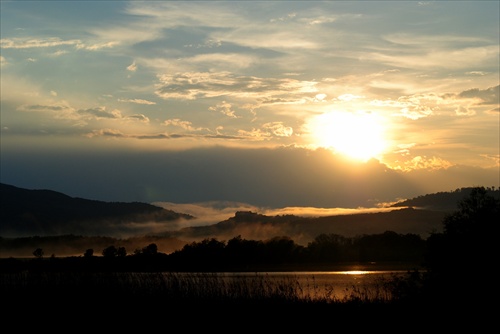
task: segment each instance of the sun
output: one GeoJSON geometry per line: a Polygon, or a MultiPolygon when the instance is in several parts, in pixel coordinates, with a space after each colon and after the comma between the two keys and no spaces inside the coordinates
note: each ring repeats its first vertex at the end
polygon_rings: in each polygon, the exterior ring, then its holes
{"type": "Polygon", "coordinates": [[[315,117],[308,125],[310,131],[313,137],[313,141],[316,146],[328,148],[349,158],[360,161],[366,161],[372,158],[375,158],[383,152],[387,145],[384,136],[384,129],[382,119],[375,114],[370,112],[328,112],[315,117]]]}

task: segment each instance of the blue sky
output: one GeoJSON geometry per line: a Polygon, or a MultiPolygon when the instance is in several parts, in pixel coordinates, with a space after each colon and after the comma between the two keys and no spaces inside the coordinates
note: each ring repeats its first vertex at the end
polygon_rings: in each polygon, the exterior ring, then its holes
{"type": "Polygon", "coordinates": [[[1,1],[1,182],[28,188],[45,188],[64,192],[71,196],[113,201],[164,202],[171,206],[194,203],[233,208],[239,205],[260,208],[309,207],[368,207],[406,197],[476,185],[500,187],[499,164],[499,43],[499,1],[48,1],[1,1]]]}

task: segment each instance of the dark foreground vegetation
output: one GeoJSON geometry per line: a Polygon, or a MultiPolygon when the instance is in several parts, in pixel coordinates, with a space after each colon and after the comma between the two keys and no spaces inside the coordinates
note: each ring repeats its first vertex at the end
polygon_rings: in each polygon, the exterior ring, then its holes
{"type": "Polygon", "coordinates": [[[63,311],[80,306],[79,312],[96,308],[140,312],[151,314],[158,312],[229,312],[250,315],[269,315],[277,310],[319,315],[323,312],[339,317],[354,312],[359,316],[408,316],[431,317],[450,313],[478,317],[488,316],[487,306],[494,302],[492,294],[485,285],[491,265],[495,263],[498,237],[494,232],[500,220],[500,200],[487,195],[485,188],[477,187],[458,206],[458,210],[448,215],[443,222],[443,233],[433,233],[426,241],[412,235],[400,235],[390,232],[360,239],[345,238],[335,235],[322,235],[306,247],[300,247],[287,238],[277,238],[265,243],[234,238],[226,243],[212,239],[186,245],[182,250],[166,255],[158,252],[154,243],[127,256],[126,250],[110,246],[104,249],[101,256],[94,256],[93,250],[87,250],[83,256],[63,258],[44,258],[42,249],[35,249],[33,260],[3,259],[1,263],[0,290],[3,305],[12,310],[27,304],[35,305],[39,311],[48,303],[59,306],[54,310],[63,311]],[[319,290],[315,284],[304,286],[292,277],[276,280],[263,275],[247,276],[228,280],[216,273],[223,271],[333,270],[353,258],[359,263],[366,261],[386,261],[394,265],[406,260],[416,265],[404,275],[380,282],[375,292],[356,287],[344,298],[335,298],[334,291],[326,289],[319,290]]]}
{"type": "Polygon", "coordinates": [[[159,252],[156,243],[151,243],[141,249],[137,249],[130,255],[124,247],[111,245],[106,247],[95,257],[93,249],[87,249],[81,256],[57,257],[53,255],[45,258],[43,248],[36,248],[33,252],[34,258],[29,259],[9,258],[0,260],[0,271],[44,271],[145,272],[158,271],[197,272],[254,271],[333,270],[345,263],[380,264],[384,263],[401,268],[418,268],[424,259],[426,243],[420,236],[412,234],[401,235],[387,230],[384,234],[366,235],[349,238],[333,234],[321,234],[305,247],[297,244],[288,237],[277,237],[266,240],[246,240],[238,236],[226,242],[213,238],[187,244],[180,249],[169,254],[159,252]]]}

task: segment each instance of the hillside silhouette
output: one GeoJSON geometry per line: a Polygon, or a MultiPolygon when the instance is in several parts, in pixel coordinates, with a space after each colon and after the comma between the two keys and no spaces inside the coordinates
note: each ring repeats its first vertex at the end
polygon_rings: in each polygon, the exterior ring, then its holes
{"type": "Polygon", "coordinates": [[[109,228],[114,227],[118,232],[136,229],[141,231],[141,225],[153,222],[170,222],[195,218],[190,215],[176,212],[149,204],[137,202],[126,203],[122,202],[107,202],[71,197],[56,191],[48,190],[29,190],[5,184],[0,184],[0,197],[1,201],[0,212],[0,236],[49,236],[67,234],[75,234],[94,235],[109,234],[109,228]]]}
{"type": "MultiPolygon", "coordinates": [[[[475,187],[470,187],[466,188],[459,188],[453,191],[447,192],[439,192],[431,194],[421,195],[414,198],[400,201],[390,206],[393,207],[410,207],[442,211],[454,211],[456,208],[458,203],[471,194],[475,187]]],[[[500,190],[493,188],[485,188],[486,194],[495,198],[500,199],[500,190]]]]}

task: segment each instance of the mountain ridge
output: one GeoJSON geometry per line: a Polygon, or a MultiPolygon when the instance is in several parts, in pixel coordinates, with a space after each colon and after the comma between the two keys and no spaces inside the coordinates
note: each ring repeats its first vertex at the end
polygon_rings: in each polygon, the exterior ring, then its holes
{"type": "Polygon", "coordinates": [[[106,226],[112,225],[119,229],[122,227],[123,231],[135,228],[140,231],[142,225],[164,222],[174,222],[184,219],[188,220],[196,217],[190,215],[176,212],[146,203],[136,202],[108,202],[72,197],[56,191],[44,189],[25,189],[6,184],[0,182],[0,236],[19,235],[25,236],[34,235],[52,235],[78,233],[84,234],[95,233],[99,234],[106,231],[106,226]]]}

